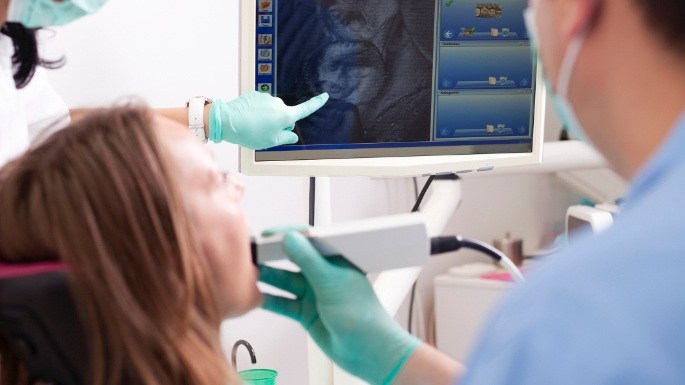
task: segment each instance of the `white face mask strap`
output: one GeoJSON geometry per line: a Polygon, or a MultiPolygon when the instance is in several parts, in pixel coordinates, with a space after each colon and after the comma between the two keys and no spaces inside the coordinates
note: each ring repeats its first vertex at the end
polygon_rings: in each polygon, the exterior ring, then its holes
{"type": "Polygon", "coordinates": [[[557,94],[563,97],[567,97],[568,93],[568,90],[574,67],[583,45],[587,35],[587,28],[576,37],[575,36],[570,43],[565,54],[560,67],[557,85],[557,94]]]}

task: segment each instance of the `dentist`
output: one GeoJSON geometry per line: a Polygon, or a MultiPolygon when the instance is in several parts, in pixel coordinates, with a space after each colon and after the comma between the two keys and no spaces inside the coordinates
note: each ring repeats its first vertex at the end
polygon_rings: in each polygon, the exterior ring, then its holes
{"type": "Polygon", "coordinates": [[[295,299],[265,295],[264,308],[297,320],[336,364],[372,384],[546,385],[551,384],[635,385],[642,384],[685,384],[685,280],[685,260],[681,241],[685,230],[685,198],[685,16],[685,3],[681,0],[531,0],[525,18],[529,31],[536,41],[557,112],[576,137],[584,137],[602,152],[617,172],[633,183],[620,216],[607,232],[580,241],[530,273],[525,284],[511,291],[484,327],[479,344],[465,367],[407,333],[382,310],[367,279],[344,262],[324,260],[300,233],[286,233],[283,247],[302,271],[296,274],[263,266],[260,280],[294,294],[295,299]]]}

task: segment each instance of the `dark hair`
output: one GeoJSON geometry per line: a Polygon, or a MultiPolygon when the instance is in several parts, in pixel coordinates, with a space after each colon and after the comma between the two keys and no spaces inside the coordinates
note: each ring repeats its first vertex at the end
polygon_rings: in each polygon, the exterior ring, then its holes
{"type": "Polygon", "coordinates": [[[662,42],[666,43],[670,47],[682,54],[685,54],[685,2],[682,0],[661,0],[657,1],[649,0],[632,0],[636,5],[642,9],[646,24],[653,28],[661,37],[662,42]]]}
{"type": "Polygon", "coordinates": [[[61,67],[64,63],[64,57],[54,61],[40,59],[38,51],[38,47],[36,35],[39,29],[27,28],[20,23],[10,22],[6,22],[0,29],[0,33],[4,34],[11,38],[14,46],[14,53],[12,57],[12,64],[15,68],[14,77],[14,81],[17,88],[23,88],[29,83],[33,76],[38,65],[52,69],[61,67]]]}

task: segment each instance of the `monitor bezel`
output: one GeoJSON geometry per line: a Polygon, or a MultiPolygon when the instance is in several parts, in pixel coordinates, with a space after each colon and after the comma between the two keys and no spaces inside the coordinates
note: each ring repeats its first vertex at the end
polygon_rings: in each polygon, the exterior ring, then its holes
{"type": "MultiPolygon", "coordinates": [[[[489,154],[421,156],[330,159],[273,161],[255,161],[255,150],[240,147],[239,170],[241,174],[259,176],[358,176],[381,177],[407,177],[433,174],[489,171],[496,168],[537,164],[542,162],[546,96],[541,66],[538,61],[536,69],[536,81],[533,132],[532,139],[532,151],[528,153],[511,153],[489,154]]],[[[239,25],[240,35],[240,80],[239,85],[241,93],[254,91],[256,62],[255,51],[255,35],[257,14],[255,0],[241,0],[239,25]]]]}

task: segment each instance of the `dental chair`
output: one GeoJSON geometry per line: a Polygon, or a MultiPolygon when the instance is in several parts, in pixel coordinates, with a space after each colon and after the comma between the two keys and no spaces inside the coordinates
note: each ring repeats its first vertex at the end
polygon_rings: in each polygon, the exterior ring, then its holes
{"type": "Polygon", "coordinates": [[[63,265],[59,263],[5,264],[0,262],[0,335],[19,360],[25,365],[31,379],[58,385],[83,385],[88,363],[88,353],[85,337],[77,311],[71,297],[67,273],[63,265]]]}

